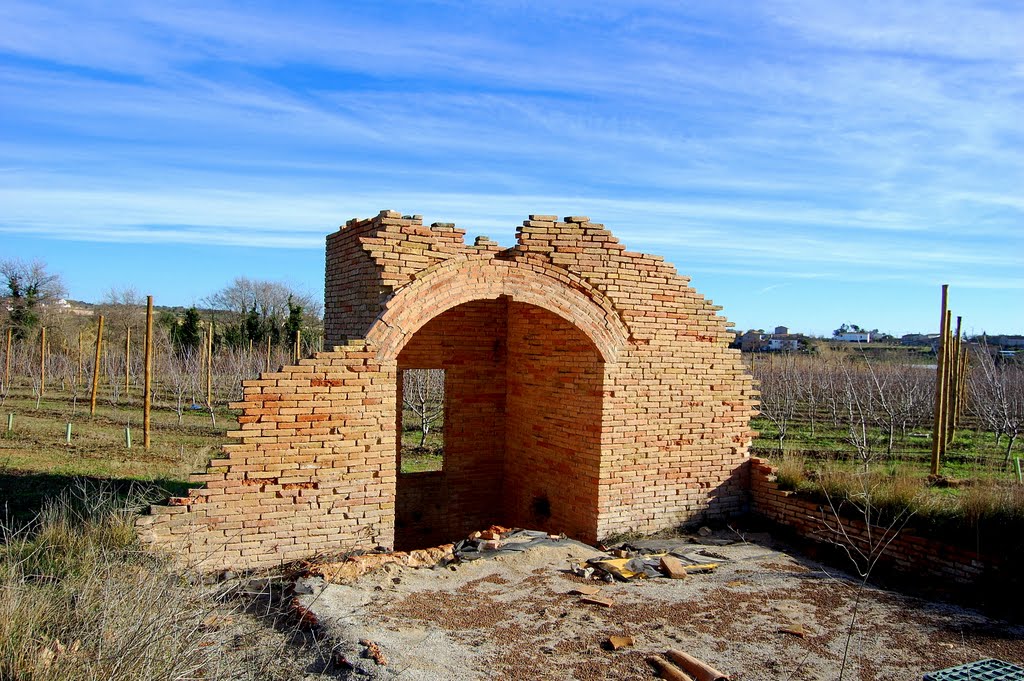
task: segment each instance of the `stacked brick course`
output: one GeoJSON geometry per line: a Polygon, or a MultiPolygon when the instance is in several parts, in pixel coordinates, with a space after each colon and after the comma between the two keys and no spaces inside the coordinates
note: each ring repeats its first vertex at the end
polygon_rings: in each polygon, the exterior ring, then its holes
{"type": "Polygon", "coordinates": [[[588,540],[623,531],[651,532],[702,516],[728,516],[746,510],[747,462],[756,394],[735,350],[728,350],[729,324],[662,258],[628,251],[602,226],[582,217],[530,216],[517,231],[517,244],[506,250],[484,237],[466,246],[463,232],[444,222],[425,227],[419,217],[384,211],[372,219],[352,220],[327,238],[325,334],[334,349],[247,383],[237,439],[196,481],[207,485],[140,520],[146,537],[180,548],[207,567],[267,565],[320,551],[398,544],[402,549],[440,542],[493,523],[539,527],[588,540]],[[398,375],[403,368],[446,368],[446,456],[441,473],[397,474],[398,375]]]}

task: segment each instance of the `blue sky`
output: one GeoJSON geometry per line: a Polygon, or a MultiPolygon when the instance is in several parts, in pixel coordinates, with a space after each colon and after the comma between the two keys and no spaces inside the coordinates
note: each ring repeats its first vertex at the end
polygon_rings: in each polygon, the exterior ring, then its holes
{"type": "Polygon", "coordinates": [[[166,305],[197,303],[238,276],[281,280],[313,293],[323,290],[323,237],[348,219],[391,209],[448,222],[511,246],[515,226],[530,213],[588,216],[607,225],[629,248],[664,255],[742,329],[783,324],[808,333],[828,333],[845,321],[896,333],[937,330],[940,284],[951,284],[951,305],[970,332],[1024,332],[1024,6],[1018,2],[831,2],[820,0],[697,3],[659,2],[177,3],[5,2],[0,9],[0,257],[41,258],[63,275],[73,298],[96,301],[112,286],[130,286],[166,305]]]}

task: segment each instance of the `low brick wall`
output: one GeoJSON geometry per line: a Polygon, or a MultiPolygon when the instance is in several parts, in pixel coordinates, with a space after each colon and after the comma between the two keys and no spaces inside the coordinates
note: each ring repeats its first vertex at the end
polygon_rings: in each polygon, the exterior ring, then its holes
{"type": "MultiPolygon", "coordinates": [[[[873,527],[870,534],[863,520],[838,516],[829,505],[800,498],[790,491],[780,490],[775,478],[776,469],[763,459],[754,457],[750,459],[751,507],[752,512],[775,523],[791,528],[798,536],[816,542],[847,545],[856,557],[858,551],[871,556],[870,546],[884,546],[892,534],[883,528],[873,527]]],[[[1003,559],[992,552],[973,550],[922,536],[912,526],[906,526],[885,547],[877,565],[884,572],[892,572],[931,582],[941,589],[942,584],[983,586],[983,581],[992,576],[1005,577],[1002,573],[1003,559]]],[[[860,557],[857,561],[862,568],[867,561],[860,557]]]]}

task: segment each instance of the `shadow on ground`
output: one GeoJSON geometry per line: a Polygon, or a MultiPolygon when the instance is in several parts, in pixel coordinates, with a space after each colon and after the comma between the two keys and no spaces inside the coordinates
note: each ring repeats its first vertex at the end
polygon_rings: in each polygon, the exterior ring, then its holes
{"type": "Polygon", "coordinates": [[[83,488],[109,491],[119,498],[127,500],[131,498],[153,502],[157,502],[172,496],[185,496],[190,485],[185,481],[160,479],[152,480],[116,479],[82,476],[77,476],[7,470],[0,471],[0,520],[10,526],[20,526],[32,520],[49,500],[57,498],[63,493],[83,488]]]}

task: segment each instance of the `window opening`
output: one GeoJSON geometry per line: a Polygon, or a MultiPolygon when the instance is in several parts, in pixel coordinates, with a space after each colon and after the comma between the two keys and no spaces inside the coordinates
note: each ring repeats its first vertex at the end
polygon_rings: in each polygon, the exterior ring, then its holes
{"type": "Polygon", "coordinates": [[[442,470],[444,461],[445,391],[445,369],[414,369],[402,370],[402,388],[401,433],[399,469],[401,473],[416,473],[442,470]]]}

